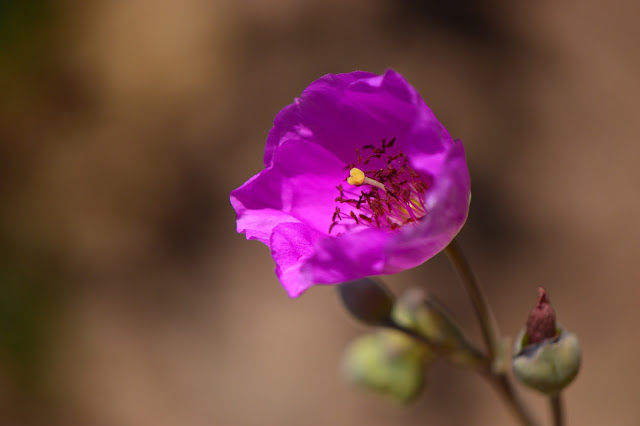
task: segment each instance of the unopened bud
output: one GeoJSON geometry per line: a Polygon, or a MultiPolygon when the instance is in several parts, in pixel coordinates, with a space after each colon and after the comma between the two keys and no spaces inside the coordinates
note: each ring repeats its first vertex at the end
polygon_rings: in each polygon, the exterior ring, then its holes
{"type": "Polygon", "coordinates": [[[354,383],[389,396],[400,402],[409,402],[419,394],[424,385],[425,364],[433,357],[426,346],[418,343],[408,335],[398,331],[385,329],[361,336],[351,343],[345,353],[343,364],[343,370],[346,376],[354,383]]]}
{"type": "Polygon", "coordinates": [[[575,378],[578,373],[581,361],[581,351],[577,336],[557,326],[555,322],[555,314],[544,289],[540,289],[538,301],[531,313],[527,322],[527,328],[520,333],[514,345],[514,355],[512,366],[514,374],[519,381],[529,387],[550,395],[556,394],[564,388],[575,378]]]}
{"type": "Polygon", "coordinates": [[[469,344],[460,329],[437,303],[427,298],[425,292],[418,288],[410,288],[399,297],[394,306],[391,315],[393,322],[398,325],[418,333],[438,347],[439,351],[454,363],[464,365],[472,365],[481,360],[481,354],[469,344]]]}
{"type": "Polygon", "coordinates": [[[362,279],[343,283],[338,286],[338,290],[342,301],[347,310],[357,319],[369,325],[379,325],[388,322],[394,301],[393,295],[386,288],[382,283],[369,278],[362,279]]]}

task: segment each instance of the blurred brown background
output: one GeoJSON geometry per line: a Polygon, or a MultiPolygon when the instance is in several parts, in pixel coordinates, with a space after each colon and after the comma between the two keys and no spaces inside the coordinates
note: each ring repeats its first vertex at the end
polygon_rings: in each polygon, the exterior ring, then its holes
{"type": "MultiPolygon", "coordinates": [[[[287,0],[121,0],[94,2],[4,0],[0,10],[0,425],[138,426],[367,425],[512,425],[512,420],[494,393],[479,377],[443,364],[429,373],[426,393],[407,409],[349,386],[338,373],[344,345],[365,329],[346,316],[331,287],[314,288],[297,300],[288,299],[275,277],[268,249],[237,234],[227,194],[261,169],[262,147],[275,114],[322,74],[360,69],[381,73],[391,66],[413,83],[453,135],[465,141],[472,175],[473,197],[470,219],[459,237],[484,284],[504,334],[515,335],[534,302],[538,285],[547,286],[561,323],[580,335],[584,352],[583,371],[566,393],[570,425],[640,425],[637,386],[640,371],[638,259],[640,202],[638,197],[640,121],[635,104],[640,97],[639,3],[631,0],[543,2],[402,0],[303,1],[287,0]]],[[[394,290],[420,283],[445,302],[479,342],[468,302],[445,258],[439,256],[418,269],[388,278],[394,290]]],[[[542,397],[525,391],[527,399],[541,411],[547,408],[542,397]]]]}

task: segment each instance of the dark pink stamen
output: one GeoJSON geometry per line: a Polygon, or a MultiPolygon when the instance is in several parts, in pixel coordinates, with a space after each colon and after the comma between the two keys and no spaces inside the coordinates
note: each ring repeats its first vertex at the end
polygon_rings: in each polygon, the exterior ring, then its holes
{"type": "Polygon", "coordinates": [[[426,213],[424,192],[430,187],[424,178],[412,168],[405,154],[401,152],[388,153],[389,149],[393,147],[396,137],[387,142],[384,138],[380,148],[370,145],[366,145],[356,151],[357,163],[347,165],[346,172],[360,165],[377,164],[381,168],[363,170],[365,176],[383,184],[387,191],[371,185],[368,193],[349,185],[345,187],[341,184],[337,186],[340,195],[335,199],[337,203],[348,205],[351,209],[346,211],[335,210],[330,227],[330,233],[342,218],[353,220],[339,223],[343,229],[357,225],[373,226],[393,231],[411,223],[419,221],[426,213]],[[362,151],[370,151],[369,155],[363,155],[362,151]]]}

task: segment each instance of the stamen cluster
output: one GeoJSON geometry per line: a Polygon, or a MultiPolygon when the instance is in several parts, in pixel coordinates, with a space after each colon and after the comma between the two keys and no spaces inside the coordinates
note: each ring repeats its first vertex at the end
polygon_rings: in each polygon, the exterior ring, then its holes
{"type": "Polygon", "coordinates": [[[417,222],[427,213],[424,202],[424,193],[429,187],[425,179],[412,168],[405,154],[401,152],[390,153],[389,150],[395,145],[396,137],[387,142],[384,138],[380,148],[370,145],[365,145],[360,149],[356,148],[357,162],[346,166],[345,170],[350,171],[359,165],[366,166],[379,165],[377,169],[362,170],[367,178],[382,184],[378,186],[368,185],[368,191],[360,190],[356,187],[349,185],[345,187],[341,184],[336,187],[340,195],[334,200],[343,206],[336,206],[329,229],[329,234],[337,226],[352,227],[356,225],[363,225],[372,226],[393,231],[407,224],[417,222]],[[372,152],[368,156],[363,157],[361,150],[372,152]]]}

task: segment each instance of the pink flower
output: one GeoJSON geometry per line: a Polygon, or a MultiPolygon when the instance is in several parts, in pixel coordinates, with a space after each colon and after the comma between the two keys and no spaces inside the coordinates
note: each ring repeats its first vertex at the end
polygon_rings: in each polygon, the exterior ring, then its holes
{"type": "Polygon", "coordinates": [[[246,234],[247,239],[257,239],[269,247],[276,265],[276,273],[289,295],[295,298],[314,284],[333,284],[373,275],[392,274],[420,265],[446,247],[466,221],[470,198],[470,181],[462,142],[453,140],[412,86],[399,73],[389,70],[382,76],[361,72],[323,76],[305,89],[301,96],[277,115],[266,143],[263,170],[231,193],[231,203],[237,213],[237,230],[246,234]]]}

